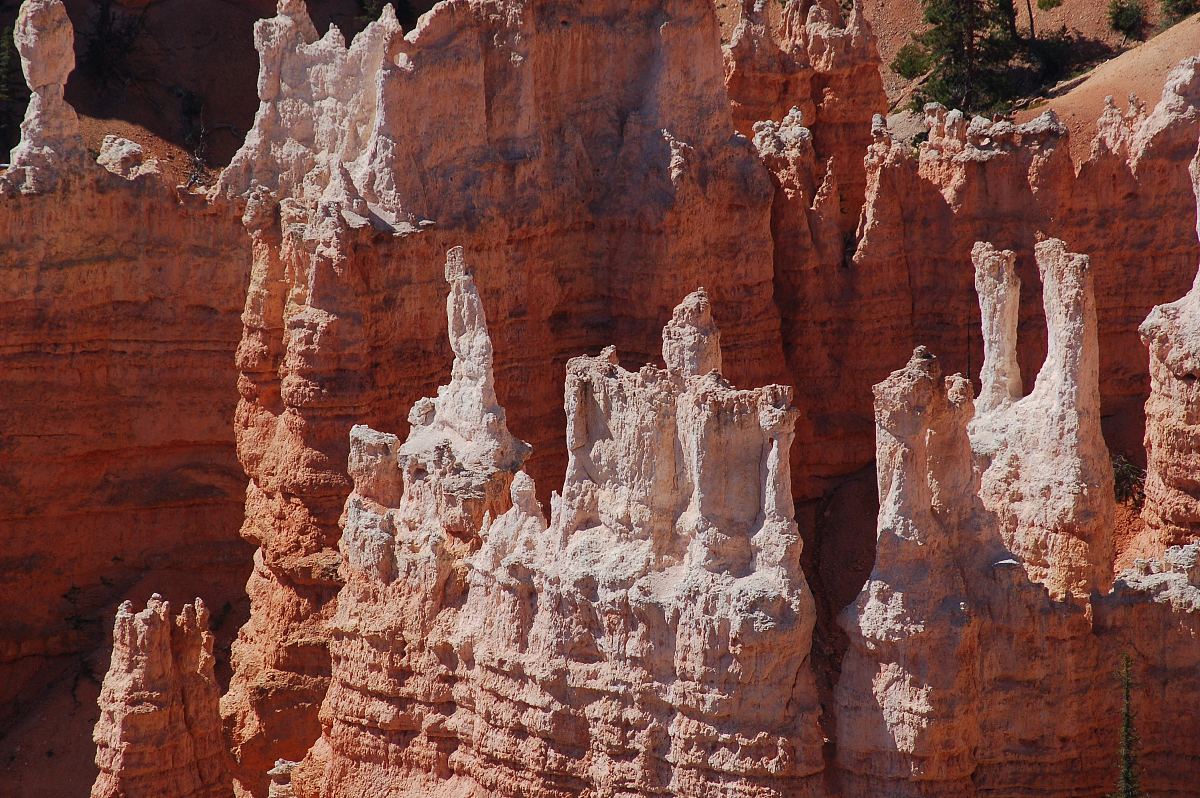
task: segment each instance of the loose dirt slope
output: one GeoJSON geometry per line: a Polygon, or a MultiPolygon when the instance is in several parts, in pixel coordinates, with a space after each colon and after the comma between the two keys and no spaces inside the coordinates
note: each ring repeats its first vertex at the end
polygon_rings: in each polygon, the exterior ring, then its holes
{"type": "Polygon", "coordinates": [[[1133,93],[1150,107],[1157,101],[1168,73],[1179,61],[1189,56],[1200,54],[1200,15],[1195,15],[1152,39],[1097,67],[1084,81],[1065,93],[1046,102],[1038,103],[1019,113],[1017,117],[1020,121],[1030,119],[1048,109],[1053,110],[1070,130],[1072,154],[1077,163],[1087,157],[1097,121],[1106,96],[1113,96],[1122,109],[1128,95],[1133,93]]]}
{"type": "MultiPolygon", "coordinates": [[[[864,0],[866,13],[877,35],[884,72],[885,87],[894,102],[910,83],[892,72],[888,67],[898,50],[911,39],[911,34],[923,29],[921,0],[864,0]]],[[[1036,2],[1032,2],[1034,26],[1038,35],[1057,31],[1065,27],[1091,45],[1106,46],[1116,52],[1137,42],[1127,42],[1123,36],[1111,30],[1107,20],[1107,3],[1097,0],[1065,0],[1060,7],[1046,11],[1037,8],[1036,2]]],[[[1022,0],[1017,0],[1018,25],[1022,33],[1027,33],[1029,26],[1028,8],[1022,0]]],[[[1148,31],[1154,31],[1160,22],[1157,2],[1147,2],[1148,31]]]]}

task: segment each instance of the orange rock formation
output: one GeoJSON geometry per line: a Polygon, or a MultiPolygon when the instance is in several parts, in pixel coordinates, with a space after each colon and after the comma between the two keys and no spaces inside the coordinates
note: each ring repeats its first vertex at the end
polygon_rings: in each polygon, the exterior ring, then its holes
{"type": "Polygon", "coordinates": [[[1011,254],[983,244],[975,248],[979,299],[985,324],[983,389],[975,407],[970,384],[961,376],[943,379],[938,361],[922,347],[905,367],[875,387],[881,505],[876,565],[861,595],[840,617],[851,641],[837,687],[838,759],[843,796],[1101,795],[1110,784],[1120,695],[1112,686],[1112,665],[1128,652],[1137,666],[1139,725],[1153,742],[1143,751],[1143,783],[1149,794],[1196,794],[1191,765],[1199,723],[1171,708],[1194,690],[1200,659],[1200,542],[1173,548],[1120,574],[1111,590],[1113,505],[1112,476],[1099,428],[1098,339],[1090,262],[1053,239],[1036,246],[1043,281],[1050,350],[1030,394],[1023,396],[1013,361],[1017,283],[1011,254]]]}
{"type": "MultiPolygon", "coordinates": [[[[1150,352],[1151,393],[1146,405],[1146,444],[1147,463],[1144,516],[1147,526],[1145,538],[1138,547],[1143,555],[1159,554],[1168,546],[1186,543],[1200,535],[1200,488],[1195,475],[1200,472],[1200,438],[1196,437],[1200,400],[1197,383],[1200,369],[1200,283],[1194,283],[1190,292],[1175,302],[1155,307],[1139,329],[1150,352]]],[[[1199,148],[1191,169],[1199,208],[1200,204],[1200,152],[1199,148]]],[[[1200,221],[1198,217],[1196,234],[1200,237],[1200,221]]]]}
{"type": "Polygon", "coordinates": [[[447,313],[455,359],[450,383],[412,408],[408,441],[359,426],[351,434],[350,472],[356,484],[347,504],[342,545],[345,581],[332,627],[333,680],[321,711],[323,735],[291,777],[298,796],[577,795],[581,792],[717,796],[731,793],[817,795],[823,761],[809,657],[815,606],[799,565],[800,538],[790,515],[789,449],[796,413],[783,386],[737,392],[720,375],[722,352],[706,294],[696,291],[678,307],[663,333],[664,369],[623,370],[613,350],[569,362],[566,388],[568,471],[546,522],[529,476],[517,470],[529,448],[509,434],[492,383],[492,348],[477,291],[457,249],[447,261],[447,313]]]}
{"type": "MultiPolygon", "coordinates": [[[[670,0],[590,5],[587,12],[544,1],[515,4],[503,16],[484,13],[489,4],[473,1],[440,4],[406,37],[387,13],[347,47],[335,30],[318,40],[301,3],[281,2],[279,17],[260,23],[257,36],[263,57],[258,124],[222,179],[222,192],[247,197],[246,216],[256,246],[240,363],[239,452],[251,478],[243,534],[261,547],[249,592],[255,608],[235,651],[236,675],[224,702],[243,788],[266,793],[266,771],[278,756],[298,761],[318,734],[316,710],[327,684],[326,628],[337,589],[337,522],[350,486],[345,470],[348,429],[356,421],[405,434],[403,407],[434,388],[438,372],[436,253],[461,242],[475,265],[481,291],[493,312],[500,402],[521,409],[513,430],[534,445],[529,473],[543,482],[562,474],[564,423],[558,399],[567,358],[614,342],[634,362],[644,362],[674,299],[705,284],[725,333],[731,380],[758,384],[786,379],[773,274],[772,183],[749,141],[735,135],[716,18],[708,5],[670,0]]],[[[837,193],[828,202],[836,231],[837,193]]]]}

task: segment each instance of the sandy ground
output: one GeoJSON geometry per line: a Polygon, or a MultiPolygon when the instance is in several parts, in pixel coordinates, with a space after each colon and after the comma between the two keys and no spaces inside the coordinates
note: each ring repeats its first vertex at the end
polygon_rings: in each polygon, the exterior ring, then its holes
{"type": "MultiPolygon", "coordinates": [[[[1019,30],[1024,34],[1029,29],[1029,8],[1032,7],[1034,28],[1039,35],[1060,30],[1064,28],[1088,41],[1089,46],[1104,46],[1115,52],[1137,44],[1129,41],[1109,28],[1107,18],[1107,3],[1102,0],[1065,0],[1060,7],[1046,11],[1039,9],[1036,0],[1016,0],[1019,30]]],[[[911,39],[912,33],[923,30],[921,0],[864,0],[866,14],[873,26],[879,41],[879,47],[884,68],[885,89],[893,100],[902,95],[909,83],[892,72],[888,67],[898,50],[911,39]]],[[[1154,31],[1160,21],[1157,2],[1149,0],[1146,4],[1149,31],[1154,31]]]]}
{"type": "Polygon", "coordinates": [[[1120,107],[1124,109],[1127,96],[1133,92],[1152,109],[1160,96],[1167,74],[1178,62],[1187,57],[1200,54],[1200,15],[1195,15],[1144,43],[1099,66],[1080,84],[1060,96],[1034,105],[1016,115],[1019,122],[1029,119],[1048,109],[1054,110],[1071,131],[1072,153],[1077,162],[1086,159],[1105,97],[1112,94],[1120,107]]]}

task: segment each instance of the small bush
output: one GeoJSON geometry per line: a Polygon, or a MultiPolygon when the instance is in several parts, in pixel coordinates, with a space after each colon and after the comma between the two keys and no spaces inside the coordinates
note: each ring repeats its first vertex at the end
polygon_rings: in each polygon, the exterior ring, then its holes
{"type": "Polygon", "coordinates": [[[1135,727],[1135,715],[1132,705],[1132,696],[1135,685],[1133,677],[1133,664],[1131,655],[1126,653],[1122,655],[1120,665],[1116,675],[1121,688],[1122,702],[1121,723],[1119,729],[1117,767],[1118,771],[1117,788],[1108,798],[1146,798],[1140,786],[1141,777],[1140,756],[1140,739],[1135,727]]]}
{"type": "Polygon", "coordinates": [[[1200,10],[1200,0],[1160,0],[1161,9],[1164,18],[1172,24],[1200,10]]]}
{"type": "Polygon", "coordinates": [[[917,42],[908,42],[898,51],[891,64],[892,71],[905,79],[912,80],[926,73],[931,68],[931,60],[929,52],[917,42]]]}
{"type": "Polygon", "coordinates": [[[181,114],[184,143],[188,152],[188,172],[186,186],[189,188],[209,186],[216,182],[207,160],[209,131],[204,118],[205,105],[203,97],[189,90],[180,90],[178,94],[181,102],[181,114]]]}
{"type": "Polygon", "coordinates": [[[1129,38],[1141,38],[1146,26],[1145,8],[1142,0],[1110,0],[1108,11],[1108,20],[1111,28],[1129,38]]]}
{"type": "Polygon", "coordinates": [[[1057,8],[1063,4],[1063,0],[1037,0],[1037,5],[1040,10],[1047,11],[1057,8]]]}
{"type": "Polygon", "coordinates": [[[1121,454],[1114,454],[1112,458],[1116,499],[1122,503],[1130,503],[1135,509],[1140,509],[1144,503],[1145,493],[1145,471],[1137,467],[1121,454]]]}

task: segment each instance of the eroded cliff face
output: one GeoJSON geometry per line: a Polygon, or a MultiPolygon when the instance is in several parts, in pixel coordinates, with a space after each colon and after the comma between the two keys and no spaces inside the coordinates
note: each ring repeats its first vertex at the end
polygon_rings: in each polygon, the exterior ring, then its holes
{"type": "MultiPolygon", "coordinates": [[[[987,241],[1014,252],[1022,286],[1018,362],[1023,373],[1036,374],[1045,350],[1045,322],[1037,294],[1038,278],[1033,249],[1040,236],[1056,236],[1090,257],[1095,282],[1100,342],[1100,386],[1105,432],[1114,449],[1139,461],[1142,407],[1148,394],[1144,350],[1133,333],[1164,291],[1184,292],[1200,249],[1187,231],[1194,225],[1194,202],[1186,169],[1200,131],[1200,59],[1191,58],[1175,67],[1157,104],[1148,115],[1138,103],[1123,114],[1110,105],[1102,114],[1091,157],[1074,172],[1063,128],[1051,113],[1020,125],[976,119],[932,105],[926,112],[930,136],[916,148],[893,140],[881,123],[867,155],[867,201],[854,260],[850,330],[880,329],[879,336],[865,335],[864,368],[845,368],[835,378],[833,393],[855,398],[869,396],[870,384],[883,378],[869,363],[900,362],[914,343],[928,345],[950,369],[975,373],[983,356],[969,270],[962,269],[976,241],[987,241]],[[910,314],[895,311],[897,294],[912,298],[910,314]],[[1137,264],[1143,279],[1129,280],[1130,264],[1137,264]]],[[[850,464],[861,461],[862,447],[870,447],[869,414],[854,412],[830,432],[850,464]]]]}
{"type": "MultiPolygon", "coordinates": [[[[1200,391],[1197,387],[1200,363],[1200,283],[1194,283],[1192,289],[1179,300],[1155,307],[1138,330],[1150,353],[1151,394],[1146,404],[1146,447],[1147,465],[1143,516],[1147,527],[1142,539],[1135,544],[1138,553],[1147,556],[1161,553],[1166,547],[1186,543],[1200,535],[1200,488],[1195,477],[1200,471],[1200,441],[1196,434],[1200,411],[1200,391]]],[[[1200,153],[1199,149],[1190,170],[1200,208],[1200,153]]],[[[1200,237],[1200,222],[1198,218],[1197,233],[1200,237]]]]}
{"type": "Polygon", "coordinates": [[[442,344],[435,335],[439,252],[462,242],[493,314],[498,396],[505,405],[522,407],[513,430],[535,446],[528,473],[545,484],[562,474],[564,421],[558,398],[567,358],[614,343],[635,363],[655,356],[647,347],[676,299],[703,283],[730,332],[725,339],[731,379],[760,384],[786,378],[774,284],[771,230],[772,182],[749,141],[734,134],[716,19],[708,4],[657,1],[572,7],[548,3],[447,2],[437,7],[406,37],[386,14],[346,49],[335,31],[317,41],[301,5],[289,3],[258,28],[263,67],[259,124],[221,182],[225,193],[248,196],[246,215],[256,246],[242,350],[238,450],[251,478],[244,535],[261,546],[249,593],[259,612],[241,635],[238,672],[225,705],[246,784],[265,792],[265,772],[277,755],[298,761],[317,735],[316,712],[329,671],[321,650],[337,587],[337,520],[350,486],[345,470],[347,432],[354,422],[405,433],[404,407],[435,387],[442,344]]]}
{"type": "Polygon", "coordinates": [[[214,672],[213,637],[209,629],[209,611],[201,599],[187,605],[173,618],[169,603],[154,593],[144,610],[134,613],[130,601],[120,605],[114,626],[112,655],[99,700],[101,715],[94,732],[100,773],[91,791],[92,798],[133,798],[159,796],[186,798],[223,798],[231,794],[226,764],[227,756],[218,709],[219,690],[214,672]]]}
{"type": "MultiPolygon", "coordinates": [[[[4,384],[0,397],[0,523],[3,534],[0,598],[0,712],[5,759],[28,767],[35,740],[86,737],[107,646],[105,635],[114,608],[127,597],[143,603],[154,589],[176,602],[201,595],[217,615],[220,643],[227,646],[243,612],[249,547],[236,538],[244,501],[244,478],[236,460],[230,423],[234,377],[228,366],[239,337],[249,251],[243,231],[218,208],[167,187],[134,143],[112,138],[97,158],[83,148],[75,114],[62,99],[62,87],[74,63],[71,26],[57,0],[31,0],[22,7],[17,37],[26,76],[34,94],[9,169],[0,174],[0,334],[4,384]],[[30,713],[31,707],[54,704],[54,712],[30,713]]],[[[91,754],[59,746],[59,769],[84,768],[74,788],[87,789],[91,754]]],[[[45,764],[41,748],[30,770],[4,776],[14,794],[44,780],[33,775],[45,764]]]]}
{"type": "MultiPolygon", "coordinates": [[[[404,433],[407,421],[396,411],[434,388],[440,343],[433,336],[437,253],[460,241],[472,255],[481,292],[494,310],[498,397],[522,408],[513,429],[535,447],[527,468],[541,486],[562,470],[562,419],[555,399],[567,357],[614,342],[635,363],[653,356],[646,348],[674,298],[704,283],[726,325],[731,378],[740,382],[791,381],[800,390],[794,481],[807,528],[827,538],[818,551],[825,617],[851,598],[870,567],[870,544],[857,526],[872,514],[869,498],[821,500],[873,457],[862,397],[903,349],[921,338],[966,362],[980,346],[963,258],[983,236],[1013,247],[1026,270],[1038,231],[1058,233],[1088,190],[1075,175],[1060,127],[1050,116],[1020,127],[931,110],[931,139],[918,153],[855,121],[874,108],[870,33],[856,11],[843,28],[831,4],[794,4],[774,28],[751,4],[724,54],[708,4],[653,3],[589,6],[461,1],[441,4],[406,36],[388,13],[348,45],[335,29],[319,39],[300,2],[281,2],[279,16],[259,24],[257,39],[263,61],[257,125],[222,180],[220,194],[243,199],[256,260],[240,356],[239,452],[250,478],[244,536],[261,547],[248,593],[259,610],[242,633],[237,676],[224,704],[245,790],[266,791],[265,773],[277,756],[298,761],[317,734],[316,711],[329,676],[324,647],[337,589],[337,520],[351,484],[344,470],[347,430],[356,422],[404,433]],[[872,135],[866,165],[867,206],[854,261],[847,261],[847,198],[856,193],[858,160],[847,153],[872,135]],[[765,95],[754,73],[786,72],[765,95]],[[733,134],[738,127],[753,127],[754,142],[733,134]],[[850,561],[846,575],[820,564],[850,561]],[[777,116],[751,125],[757,109],[777,116]]],[[[1154,122],[1122,119],[1137,150],[1099,156],[1130,188],[1117,193],[1132,218],[1148,218],[1175,189],[1173,141],[1194,134],[1190,82],[1172,82],[1154,122]],[[1163,184],[1138,183],[1157,164],[1163,184]]],[[[1153,303],[1151,284],[1120,280],[1115,253],[1130,242],[1105,224],[1108,246],[1091,247],[1119,292],[1145,290],[1138,316],[1153,303]]],[[[1165,254],[1158,285],[1171,284],[1174,253],[1196,249],[1164,223],[1150,245],[1165,254]]],[[[1100,362],[1108,401],[1141,400],[1143,388],[1126,386],[1125,362],[1100,362]]],[[[1037,302],[1025,302],[1020,356],[1030,374],[1038,364],[1037,302]]],[[[1101,334],[1122,329],[1112,305],[1098,309],[1101,334]]]]}
{"type": "MultiPolygon", "coordinates": [[[[250,135],[210,198],[175,195],[129,141],[109,140],[94,164],[60,95],[71,57],[57,0],[28,0],[20,39],[35,96],[13,167],[1,179],[11,235],[16,418],[8,507],[17,507],[12,594],[64,595],[12,620],[13,696],[98,642],[97,610],[144,586],[219,596],[251,566],[230,530],[257,546],[247,590],[253,611],[235,647],[235,676],[220,706],[238,795],[823,795],[925,795],[1098,794],[1107,783],[1117,691],[1104,689],[1117,654],[1132,649],[1147,690],[1183,707],[1195,702],[1196,555],[1186,523],[1188,386],[1186,301],[1147,328],[1157,375],[1150,410],[1152,555],[1113,581],[1112,479],[1101,424],[1116,447],[1137,436],[1146,372],[1131,331],[1153,303],[1178,295],[1197,260],[1187,163],[1200,126],[1196,59],[1174,72],[1155,110],[1106,108],[1091,159],[1076,174],[1053,116],[1019,126],[929,108],[930,139],[914,149],[868,121],[881,101],[872,35],[856,7],[843,23],[836,2],[791,2],[774,18],[749,1],[725,51],[710,4],[669,0],[446,0],[405,35],[390,10],[348,44],[335,28],[320,37],[300,0],[285,0],[256,28],[261,108],[250,135]],[[923,351],[876,390],[877,454],[870,441],[869,388],[923,340],[954,366],[983,367],[980,399],[923,351]],[[872,489],[842,490],[879,456],[879,549],[858,528],[874,514],[872,489]],[[851,648],[843,666],[829,618],[856,593],[875,571],[842,620],[851,648]],[[235,412],[229,394],[233,307],[242,309],[235,412]],[[229,418],[248,485],[230,477],[229,418]],[[443,278],[451,283],[449,344],[441,332],[443,278]],[[648,361],[665,320],[661,367],[622,368],[648,361]],[[802,552],[795,515],[820,544],[802,552]],[[836,767],[825,769],[822,731],[836,747],[836,767]],[[1027,397],[1020,375],[1039,374],[1027,397]]],[[[118,738],[147,747],[134,693],[112,687],[102,700],[100,784],[198,778],[210,753],[120,764],[118,738]]],[[[1195,730],[1161,703],[1143,711],[1154,790],[1192,795],[1195,730]]],[[[176,696],[185,666],[155,690],[176,696]]]]}
{"type": "MultiPolygon", "coordinates": [[[[1016,279],[1013,254],[983,243],[974,247],[985,354],[980,402],[972,406],[970,385],[961,377],[943,379],[937,359],[921,348],[904,368],[876,387],[881,507],[876,565],[866,587],[840,619],[852,642],[837,687],[838,755],[844,796],[1098,795],[1109,785],[1119,694],[1110,687],[1113,663],[1130,652],[1141,684],[1137,710],[1161,741],[1145,750],[1144,786],[1152,793],[1195,795],[1194,779],[1180,778],[1194,747],[1166,730],[1167,696],[1180,696],[1195,683],[1200,587],[1194,567],[1198,546],[1176,547],[1119,575],[1112,590],[1113,478],[1099,428],[1098,343],[1090,262],[1053,239],[1037,244],[1050,348],[1031,393],[1022,397],[1014,354],[1016,279]]],[[[1178,718],[1180,732],[1193,734],[1191,716],[1178,718]]]]}
{"type": "Polygon", "coordinates": [[[863,14],[861,3],[853,3],[845,20],[838,2],[805,0],[785,4],[775,20],[769,4],[754,0],[740,0],[740,16],[724,52],[726,81],[735,129],[752,138],[757,123],[783,119],[794,107],[813,128],[815,154],[822,163],[832,160],[832,170],[839,176],[836,216],[844,233],[851,234],[857,224],[865,189],[863,154],[870,142],[870,121],[874,114],[884,113],[887,107],[875,38],[863,14]]]}
{"type": "Polygon", "coordinates": [[[545,519],[530,477],[518,469],[528,447],[511,437],[492,388],[492,353],[478,293],[457,249],[446,263],[451,289],[447,312],[455,358],[451,382],[413,407],[408,441],[359,426],[351,434],[350,472],[356,484],[347,504],[342,545],[345,581],[332,629],[333,680],[321,712],[323,735],[290,778],[295,795],[576,795],[587,792],[639,795],[819,794],[815,776],[823,767],[815,690],[808,660],[815,606],[799,566],[800,538],[790,515],[789,449],[796,413],[786,387],[736,391],[720,375],[721,349],[707,294],[694,292],[678,307],[663,333],[664,369],[623,370],[613,350],[570,361],[565,391],[569,461],[566,479],[545,519]]]}

